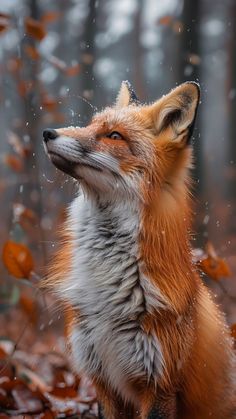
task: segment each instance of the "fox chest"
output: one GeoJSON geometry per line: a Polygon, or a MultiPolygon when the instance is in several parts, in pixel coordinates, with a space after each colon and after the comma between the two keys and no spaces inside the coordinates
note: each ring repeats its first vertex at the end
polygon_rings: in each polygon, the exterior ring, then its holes
{"type": "Polygon", "coordinates": [[[154,334],[146,334],[141,325],[141,320],[147,309],[147,304],[145,291],[142,285],[142,274],[140,270],[137,243],[137,220],[132,220],[128,223],[108,214],[91,214],[87,211],[82,223],[77,226],[78,241],[74,241],[74,256],[72,273],[65,294],[72,304],[79,312],[79,321],[74,326],[70,338],[73,358],[76,368],[84,371],[92,377],[100,375],[110,382],[119,390],[124,387],[124,382],[135,375],[140,378],[157,380],[161,373],[163,366],[163,358],[160,343],[154,334]]]}

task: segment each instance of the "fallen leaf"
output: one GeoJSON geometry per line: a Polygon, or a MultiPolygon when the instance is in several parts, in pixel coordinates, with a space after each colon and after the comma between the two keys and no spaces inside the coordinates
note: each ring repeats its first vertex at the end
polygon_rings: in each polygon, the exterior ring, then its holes
{"type": "Polygon", "coordinates": [[[201,59],[199,55],[195,54],[190,54],[188,57],[189,63],[193,64],[194,65],[199,65],[201,63],[201,59]]]}
{"type": "Polygon", "coordinates": [[[235,324],[231,325],[231,335],[236,341],[236,322],[235,324]]]}
{"type": "Polygon", "coordinates": [[[44,24],[52,23],[53,22],[57,20],[58,20],[58,19],[61,15],[61,13],[56,11],[49,11],[45,13],[41,18],[41,22],[44,24]]]}
{"type": "Polygon", "coordinates": [[[36,373],[33,371],[29,369],[24,367],[19,366],[16,368],[17,374],[18,376],[25,381],[26,381],[28,386],[31,391],[36,391],[38,390],[43,393],[47,392],[51,392],[51,387],[47,385],[45,381],[36,373]]]}
{"type": "Polygon", "coordinates": [[[5,352],[3,348],[0,347],[0,359],[3,359],[7,357],[7,353],[5,352]]]}
{"type": "Polygon", "coordinates": [[[17,134],[12,131],[8,131],[7,135],[8,139],[8,143],[13,147],[13,149],[17,155],[18,154],[21,158],[29,157],[28,156],[30,152],[30,146],[28,145],[23,144],[20,138],[17,134]]]}
{"type": "Polygon", "coordinates": [[[208,242],[206,246],[206,253],[207,257],[199,261],[198,264],[202,271],[206,273],[208,276],[217,281],[218,280],[222,278],[229,277],[232,275],[230,270],[227,264],[222,258],[218,257],[212,243],[208,242]]]}
{"type": "Polygon", "coordinates": [[[46,94],[44,94],[42,100],[42,106],[45,110],[49,112],[53,112],[56,111],[58,105],[58,101],[54,98],[53,97],[46,94]]]}
{"type": "Polygon", "coordinates": [[[31,81],[21,80],[18,83],[17,88],[18,92],[21,97],[25,97],[31,90],[33,86],[33,83],[31,81]]]}
{"type": "Polygon", "coordinates": [[[77,75],[80,71],[80,65],[78,64],[75,65],[70,67],[67,67],[64,71],[67,76],[73,76],[77,75]]]}
{"type": "Polygon", "coordinates": [[[64,399],[65,398],[74,398],[78,397],[78,393],[74,387],[72,386],[55,386],[49,393],[55,397],[64,399]]]}
{"type": "Polygon", "coordinates": [[[184,27],[183,23],[179,20],[175,20],[172,25],[172,29],[175,34],[177,34],[177,35],[182,33],[184,28],[184,27]]]}
{"type": "Polygon", "coordinates": [[[6,156],[5,154],[4,160],[5,164],[6,164],[12,169],[17,172],[21,172],[23,170],[24,166],[22,159],[15,155],[7,154],[6,156]]]}
{"type": "Polygon", "coordinates": [[[43,24],[40,22],[30,17],[27,17],[25,20],[25,25],[26,33],[31,36],[35,39],[39,41],[41,41],[46,35],[46,31],[43,24]]]}
{"type": "Polygon", "coordinates": [[[9,20],[11,17],[11,15],[6,13],[0,12],[0,18],[4,18],[9,20]]]}
{"type": "Polygon", "coordinates": [[[0,16],[0,33],[1,33],[8,29],[10,26],[9,16],[7,15],[5,15],[1,13],[0,16]]]}
{"type": "Polygon", "coordinates": [[[173,19],[173,16],[169,15],[165,15],[158,19],[157,23],[164,26],[168,26],[172,23],[173,19]]]}
{"type": "Polygon", "coordinates": [[[8,23],[4,23],[0,21],[0,33],[4,32],[5,30],[9,28],[9,24],[8,23]]]}
{"type": "Polygon", "coordinates": [[[47,409],[47,410],[38,416],[37,419],[53,419],[57,417],[56,413],[51,410],[47,409]]]}
{"type": "Polygon", "coordinates": [[[17,57],[13,58],[10,58],[7,62],[7,67],[8,71],[15,73],[20,71],[19,70],[23,67],[22,66],[23,64],[21,59],[17,57]]]}
{"type": "Polygon", "coordinates": [[[16,222],[21,224],[25,221],[28,221],[33,224],[36,222],[37,222],[37,217],[36,213],[32,210],[24,206],[23,204],[19,203],[14,203],[13,206],[13,222],[16,222]]]}
{"type": "Polygon", "coordinates": [[[4,264],[10,274],[17,278],[25,278],[29,279],[31,273],[34,267],[34,262],[30,250],[23,244],[14,242],[9,240],[5,244],[3,248],[3,252],[2,257],[4,264]]]}
{"type": "Polygon", "coordinates": [[[93,55],[88,53],[84,53],[81,58],[83,63],[87,65],[89,65],[93,63],[94,59],[93,55]]]}
{"type": "Polygon", "coordinates": [[[29,318],[31,322],[34,326],[37,324],[38,316],[38,307],[36,302],[32,299],[25,295],[21,295],[19,301],[19,303],[23,310],[29,318]]]}

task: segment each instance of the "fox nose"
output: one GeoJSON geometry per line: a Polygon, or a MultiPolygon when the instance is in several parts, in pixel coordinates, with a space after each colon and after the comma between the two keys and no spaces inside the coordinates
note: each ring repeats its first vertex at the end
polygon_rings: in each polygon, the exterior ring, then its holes
{"type": "Polygon", "coordinates": [[[48,142],[49,140],[53,140],[57,138],[58,136],[57,132],[53,129],[47,129],[43,131],[43,137],[45,142],[48,142]]]}

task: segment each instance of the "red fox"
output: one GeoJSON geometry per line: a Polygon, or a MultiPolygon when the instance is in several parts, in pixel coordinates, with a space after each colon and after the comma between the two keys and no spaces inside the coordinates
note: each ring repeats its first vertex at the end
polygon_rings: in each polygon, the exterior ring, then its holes
{"type": "Polygon", "coordinates": [[[54,259],[46,285],[56,293],[64,306],[67,325],[67,334],[73,365],[78,374],[83,371],[93,380],[98,396],[100,418],[180,419],[236,419],[235,376],[235,360],[228,330],[223,317],[193,266],[189,241],[189,231],[191,219],[190,182],[189,170],[192,165],[192,148],[190,142],[200,95],[199,85],[193,82],[184,83],[153,104],[141,104],[129,82],[123,82],[115,104],[96,114],[87,127],[70,127],[44,131],[44,146],[50,159],[55,166],[74,178],[78,185],[78,194],[69,209],[61,248],[54,259]]]}

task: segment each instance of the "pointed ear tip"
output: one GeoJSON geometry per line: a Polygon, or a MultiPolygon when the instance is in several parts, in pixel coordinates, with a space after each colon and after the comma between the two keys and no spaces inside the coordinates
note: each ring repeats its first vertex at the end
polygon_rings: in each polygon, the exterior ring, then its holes
{"type": "Polygon", "coordinates": [[[183,86],[188,86],[190,85],[194,90],[198,97],[198,101],[199,100],[201,92],[201,88],[199,83],[195,81],[188,81],[184,83],[183,82],[183,86]]]}
{"type": "Polygon", "coordinates": [[[121,82],[121,86],[125,85],[126,87],[130,87],[131,85],[131,84],[128,80],[124,80],[121,82]]]}

